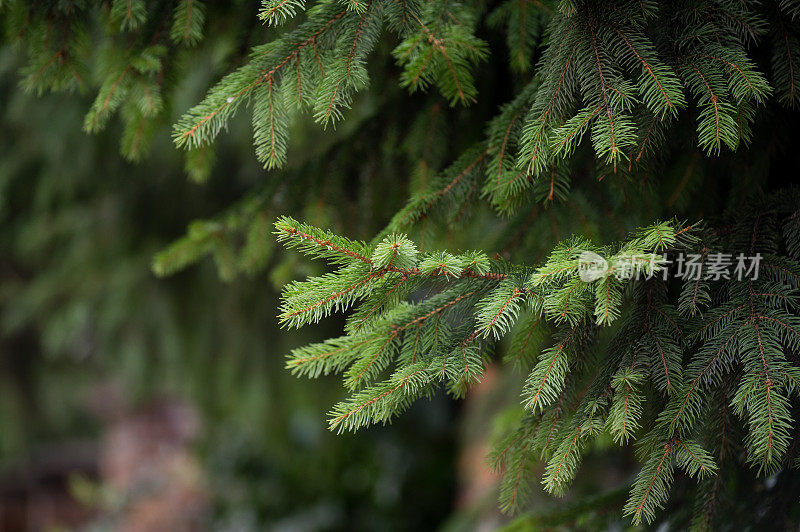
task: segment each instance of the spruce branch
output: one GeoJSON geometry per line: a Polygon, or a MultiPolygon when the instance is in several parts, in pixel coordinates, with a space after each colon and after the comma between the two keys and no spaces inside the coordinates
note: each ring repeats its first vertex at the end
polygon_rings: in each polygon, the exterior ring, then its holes
{"type": "MultiPolygon", "coordinates": [[[[420,252],[407,236],[391,233],[367,249],[353,250],[354,244],[342,239],[333,250],[334,235],[309,227],[302,228],[304,251],[323,258],[340,257],[347,265],[331,278],[310,279],[301,291],[326,305],[331,294],[317,289],[382,274],[381,283],[366,289],[347,338],[298,357],[309,360],[309,375],[338,370],[355,396],[337,407],[331,416],[335,426],[356,429],[372,421],[386,421],[416,398],[441,386],[458,398],[481,378],[496,341],[511,335],[511,348],[505,359],[532,366],[522,389],[522,405],[527,412],[495,456],[495,463],[507,473],[501,489],[501,504],[508,510],[518,507],[528,488],[533,456],[547,461],[542,484],[548,492],[563,493],[574,478],[588,443],[605,431],[621,446],[638,439],[645,463],[634,485],[624,512],[636,523],[651,522],[668,498],[676,466],[707,487],[720,466],[705,445],[709,423],[708,405],[723,386],[731,390],[733,412],[748,425],[743,441],[750,465],[763,472],[775,471],[787,453],[794,421],[790,408],[792,395],[800,391],[800,372],[786,354],[800,349],[799,269],[792,259],[765,251],[781,249],[785,223],[797,209],[791,194],[766,213],[757,202],[749,212],[737,213],[736,224],[746,232],[719,236],[704,225],[661,221],[631,233],[626,241],[601,247],[577,236],[559,244],[539,267],[491,260],[481,253],[420,252]],[[719,245],[754,253],[763,248],[767,266],[757,278],[714,278],[707,276],[719,245]],[[704,257],[698,275],[671,288],[667,275],[677,271],[677,263],[665,270],[661,260],[680,251],[704,257]],[[599,269],[583,280],[579,273],[589,251],[599,269]],[[685,312],[687,297],[697,309],[701,288],[708,293],[701,312],[685,312]],[[610,340],[597,333],[612,323],[619,323],[610,340]],[[644,416],[646,400],[656,409],[655,418],[644,416]],[[418,301],[411,294],[428,292],[418,301]],[[346,356],[348,341],[354,346],[346,356]]],[[[298,289],[290,285],[283,299],[293,306],[298,289]]],[[[350,296],[333,293],[341,309],[351,305],[350,296]]],[[[296,221],[280,221],[298,231],[296,221]]]]}

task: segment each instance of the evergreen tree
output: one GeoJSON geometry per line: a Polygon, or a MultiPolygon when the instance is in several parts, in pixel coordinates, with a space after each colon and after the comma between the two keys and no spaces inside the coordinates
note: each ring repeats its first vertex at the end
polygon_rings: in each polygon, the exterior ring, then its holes
{"type": "MultiPolygon", "coordinates": [[[[635,448],[640,465],[621,513],[635,525],[666,522],[675,527],[795,526],[800,521],[797,434],[800,333],[800,190],[780,187],[780,177],[798,161],[788,141],[796,128],[800,58],[796,2],[680,2],[585,1],[423,2],[390,0],[294,2],[264,0],[257,17],[269,28],[265,40],[174,124],[173,141],[187,152],[189,174],[201,180],[210,167],[212,143],[242,109],[250,106],[256,158],[269,171],[264,184],[216,219],[196,223],[185,237],[155,257],[155,272],[167,275],[213,252],[224,278],[267,265],[267,217],[278,217],[273,233],[288,247],[328,263],[326,272],[286,285],[278,318],[287,329],[313,324],[336,312],[347,312],[344,335],[293,350],[286,366],[301,377],[340,373],[350,396],[331,409],[330,427],[342,432],[393,419],[417,399],[441,390],[461,398],[481,379],[488,364],[505,363],[526,375],[519,399],[498,422],[494,464],[505,471],[499,505],[508,512],[528,508],[534,464],[544,463],[541,485],[549,493],[563,495],[579,475],[582,459],[613,444],[635,448]],[[384,203],[393,194],[409,198],[378,234],[363,242],[297,219],[323,199],[345,195],[354,181],[384,203]],[[330,149],[293,154],[291,134],[305,126],[305,113],[325,129],[330,149]],[[345,155],[351,175],[329,180],[327,163],[345,155]],[[381,153],[403,152],[398,165],[381,165],[381,153]],[[354,130],[374,128],[375,136],[357,143],[354,130]]],[[[191,68],[191,53],[216,7],[195,2],[141,2],[10,4],[4,8],[7,32],[29,55],[21,83],[36,92],[92,86],[97,96],[83,123],[88,133],[103,129],[117,110],[125,126],[121,151],[132,159],[143,153],[158,120],[165,120],[166,80],[191,68]]],[[[610,502],[607,496],[565,512],[564,522],[610,502]]]]}

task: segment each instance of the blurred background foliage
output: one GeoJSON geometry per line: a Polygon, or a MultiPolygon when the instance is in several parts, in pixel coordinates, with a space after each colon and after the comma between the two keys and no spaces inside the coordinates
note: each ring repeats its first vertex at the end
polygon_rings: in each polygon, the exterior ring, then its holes
{"type": "MultiPolygon", "coordinates": [[[[251,276],[233,275],[224,284],[215,265],[207,262],[167,279],[157,279],[149,268],[154,254],[186,231],[188,221],[214,216],[252,188],[270,186],[251,152],[249,123],[238,119],[218,146],[214,168],[202,186],[185,178],[183,155],[173,148],[167,127],[156,134],[149,157],[135,165],[119,155],[119,125],[112,124],[108,132],[93,137],[81,131],[82,118],[91,102],[84,94],[52,94],[37,98],[18,89],[20,58],[6,46],[0,50],[0,356],[0,500],[0,528],[13,529],[12,514],[36,497],[39,466],[57,457],[65,462],[46,476],[68,484],[77,472],[101,481],[95,459],[109,426],[166,397],[186,403],[200,418],[200,429],[190,449],[201,458],[209,494],[207,522],[233,529],[405,528],[442,521],[451,509],[454,489],[454,406],[440,397],[420,406],[395,426],[359,435],[336,436],[325,430],[325,412],[342,395],[336,378],[315,382],[299,380],[283,369],[285,355],[291,346],[333,333],[342,324],[334,323],[313,332],[279,333],[275,316],[278,286],[307,267],[286,254],[272,258],[271,267],[251,276]],[[76,442],[89,442],[89,459],[73,452],[76,442]]],[[[332,221],[365,235],[377,229],[400,204],[401,195],[338,182],[370,181],[364,170],[327,156],[316,132],[307,136],[308,164],[328,171],[330,195],[347,194],[346,202],[323,202],[325,194],[304,214],[318,223],[332,221]]],[[[184,109],[220,72],[231,46],[222,39],[197,51],[193,61],[199,65],[174,92],[175,108],[184,109]]],[[[262,246],[271,246],[270,217],[258,237],[262,246]]],[[[199,222],[193,231],[215,231],[210,222],[199,222]]],[[[351,131],[363,145],[371,130],[351,131]]],[[[364,103],[364,115],[374,112],[374,104],[364,103]]],[[[391,165],[389,157],[372,163],[391,165]]]]}

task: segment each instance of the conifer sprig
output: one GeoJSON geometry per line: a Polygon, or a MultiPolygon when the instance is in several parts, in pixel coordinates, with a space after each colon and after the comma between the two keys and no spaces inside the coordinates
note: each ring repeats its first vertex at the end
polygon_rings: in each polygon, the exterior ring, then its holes
{"type": "MultiPolygon", "coordinates": [[[[174,139],[178,146],[193,149],[206,145],[223,129],[242,104],[252,102],[254,110],[256,156],[268,168],[281,167],[285,161],[289,128],[303,110],[310,110],[316,122],[324,126],[335,125],[352,102],[355,93],[368,85],[366,61],[380,37],[384,19],[398,13],[392,1],[369,0],[364,2],[322,2],[307,10],[306,21],[273,42],[254,48],[250,62],[218,83],[202,103],[188,112],[175,126],[174,139]]],[[[486,45],[473,34],[476,19],[471,5],[458,6],[439,0],[422,5],[412,1],[400,14],[411,19],[408,23],[389,22],[404,40],[394,52],[404,71],[402,83],[413,89],[424,89],[432,84],[438,85],[443,95],[453,103],[472,103],[476,93],[470,68],[486,57],[486,45]]],[[[266,23],[277,24],[291,17],[304,6],[303,2],[265,2],[259,15],[266,23]]]]}
{"type": "Polygon", "coordinates": [[[791,224],[796,211],[797,192],[765,199],[734,218],[738,229],[721,238],[702,224],[657,223],[632,233],[626,242],[600,247],[578,237],[559,244],[539,267],[494,261],[480,253],[421,252],[405,235],[391,234],[375,244],[356,243],[285,218],[275,224],[284,241],[309,255],[332,261],[340,270],[288,286],[284,293],[283,322],[296,327],[355,304],[358,327],[350,320],[346,337],[294,351],[287,364],[296,372],[313,376],[333,371],[342,372],[353,396],[335,407],[331,414],[331,428],[350,431],[375,422],[386,422],[418,398],[441,386],[458,398],[480,379],[499,339],[511,337],[509,358],[531,369],[521,392],[521,403],[527,414],[511,432],[494,458],[507,472],[501,491],[501,505],[508,510],[518,507],[530,484],[527,478],[534,461],[546,460],[542,486],[551,493],[563,494],[576,474],[583,454],[597,435],[607,431],[620,446],[638,441],[644,466],[634,483],[625,512],[636,523],[651,523],[666,502],[677,471],[699,480],[698,491],[715,484],[703,480],[715,476],[720,465],[709,446],[716,421],[707,417],[707,400],[723,386],[735,390],[728,403],[745,427],[742,440],[750,466],[763,473],[775,471],[786,457],[793,438],[792,402],[797,398],[800,369],[790,353],[800,353],[800,266],[782,250],[796,249],[798,235],[791,224]],[[694,279],[670,280],[678,271],[676,265],[666,266],[665,257],[704,250],[709,258],[699,273],[711,298],[693,301],[698,313],[681,312],[686,295],[698,286],[694,279]],[[724,245],[736,252],[765,253],[760,275],[740,278],[713,277],[713,256],[724,245]],[[610,339],[603,333],[611,323],[617,324],[610,339]],[[645,417],[645,404],[658,415],[645,417]],[[595,268],[586,278],[586,260],[595,268]]]}

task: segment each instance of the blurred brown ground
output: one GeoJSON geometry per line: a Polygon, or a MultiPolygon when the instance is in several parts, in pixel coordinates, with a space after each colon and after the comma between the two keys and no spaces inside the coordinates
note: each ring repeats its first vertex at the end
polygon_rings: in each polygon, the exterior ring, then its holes
{"type": "Polygon", "coordinates": [[[107,390],[95,396],[93,409],[106,422],[101,441],[62,443],[32,451],[27,460],[7,467],[0,475],[0,532],[45,531],[81,528],[94,522],[120,532],[141,532],[157,530],[184,531],[201,530],[209,512],[209,496],[202,467],[191,446],[199,432],[200,424],[196,412],[187,404],[171,398],[163,398],[136,408],[125,407],[115,394],[107,390]],[[77,476],[89,480],[97,495],[93,501],[77,500],[72,480],[77,476]]]}

